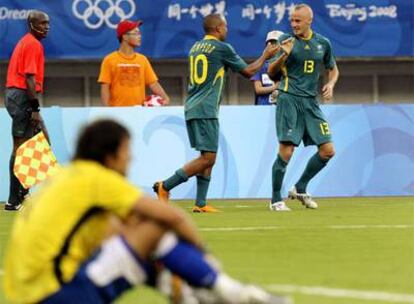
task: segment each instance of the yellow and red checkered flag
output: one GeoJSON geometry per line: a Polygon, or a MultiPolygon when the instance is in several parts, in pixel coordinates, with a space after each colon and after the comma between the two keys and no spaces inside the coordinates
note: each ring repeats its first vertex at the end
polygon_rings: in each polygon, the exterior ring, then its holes
{"type": "Polygon", "coordinates": [[[28,189],[40,182],[53,175],[57,172],[59,165],[43,132],[40,132],[25,142],[17,149],[14,167],[14,173],[24,188],[28,189]]]}

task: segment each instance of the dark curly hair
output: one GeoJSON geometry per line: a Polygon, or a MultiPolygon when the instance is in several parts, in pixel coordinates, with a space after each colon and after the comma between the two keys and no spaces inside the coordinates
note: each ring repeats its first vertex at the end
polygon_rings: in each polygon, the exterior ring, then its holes
{"type": "Polygon", "coordinates": [[[130,133],[124,126],[114,120],[106,119],[102,119],[93,122],[85,126],[79,135],[76,146],[76,150],[73,160],[93,160],[103,165],[107,156],[116,154],[123,140],[130,138],[130,133]]]}

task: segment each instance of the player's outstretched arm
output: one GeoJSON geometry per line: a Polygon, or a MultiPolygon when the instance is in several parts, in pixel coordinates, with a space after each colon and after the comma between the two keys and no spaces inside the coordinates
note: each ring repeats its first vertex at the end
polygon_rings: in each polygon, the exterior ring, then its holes
{"type": "Polygon", "coordinates": [[[268,70],[268,74],[271,79],[274,79],[276,76],[281,70],[281,68],[289,56],[292,50],[294,43],[294,38],[292,37],[282,41],[280,47],[283,51],[282,54],[273,62],[269,65],[268,70]]]}
{"type": "Polygon", "coordinates": [[[139,218],[153,220],[161,224],[166,227],[166,229],[174,231],[178,236],[199,248],[203,249],[201,238],[198,233],[195,225],[188,215],[186,214],[180,209],[169,204],[160,203],[159,201],[147,196],[142,196],[137,202],[134,207],[134,210],[139,218]]]}
{"type": "Polygon", "coordinates": [[[339,77],[339,71],[337,67],[337,65],[335,65],[333,69],[328,70],[328,82],[323,86],[322,91],[322,96],[324,100],[328,102],[332,100],[333,96],[333,93],[335,85],[339,77]]]}
{"type": "Polygon", "coordinates": [[[263,66],[264,62],[272,57],[279,51],[280,47],[279,45],[274,45],[268,44],[270,45],[267,45],[262,54],[259,58],[249,65],[244,69],[239,72],[245,77],[248,78],[252,77],[255,73],[259,71],[262,66],[263,66]]]}

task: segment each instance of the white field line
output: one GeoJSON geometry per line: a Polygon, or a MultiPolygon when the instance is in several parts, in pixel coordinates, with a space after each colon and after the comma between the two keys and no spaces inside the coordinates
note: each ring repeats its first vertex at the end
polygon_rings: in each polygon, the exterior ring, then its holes
{"type": "Polygon", "coordinates": [[[302,294],[320,296],[338,298],[347,298],[365,300],[380,301],[394,303],[414,303],[414,294],[402,294],[378,291],[366,291],[362,290],[342,289],[332,288],[317,286],[308,286],[286,285],[281,285],[274,284],[265,286],[270,290],[275,292],[288,293],[298,293],[302,294]]]}
{"type": "Polygon", "coordinates": [[[414,225],[333,225],[329,227],[332,229],[368,229],[372,228],[377,229],[401,229],[414,228],[414,225]]]}
{"type": "MultiPolygon", "coordinates": [[[[223,208],[229,209],[236,208],[254,208],[263,207],[267,208],[266,210],[268,210],[268,205],[270,203],[263,203],[259,202],[252,205],[245,205],[241,204],[235,205],[217,205],[213,203],[212,204],[214,207],[222,209],[223,208]]],[[[188,208],[191,209],[192,207],[188,208]]]]}
{"type": "Polygon", "coordinates": [[[237,231],[254,231],[267,230],[290,229],[307,229],[305,230],[314,229],[335,229],[339,230],[344,229],[344,230],[353,229],[413,229],[414,225],[332,225],[330,226],[299,226],[295,227],[289,226],[273,226],[239,227],[209,227],[199,228],[200,231],[212,232],[219,231],[230,231],[228,232],[237,231]]]}

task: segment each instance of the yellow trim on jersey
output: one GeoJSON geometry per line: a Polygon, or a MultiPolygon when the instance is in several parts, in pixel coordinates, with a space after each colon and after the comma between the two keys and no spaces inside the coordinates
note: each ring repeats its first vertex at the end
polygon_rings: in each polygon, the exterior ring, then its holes
{"type": "Polygon", "coordinates": [[[212,35],[205,35],[203,39],[206,40],[220,40],[218,38],[212,35]]]}
{"type": "Polygon", "coordinates": [[[225,70],[224,72],[224,67],[221,67],[216,74],[216,75],[213,81],[213,85],[214,85],[217,79],[221,77],[222,78],[224,78],[225,70]]]}
{"type": "Polygon", "coordinates": [[[314,31],[310,30],[310,33],[308,37],[301,38],[301,39],[306,41],[311,40],[311,39],[313,36],[313,32],[314,31]]]}
{"type": "Polygon", "coordinates": [[[221,67],[216,74],[216,75],[213,81],[213,87],[215,83],[220,77],[221,79],[221,81],[219,91],[219,95],[218,93],[219,99],[218,97],[217,103],[219,103],[222,89],[224,81],[225,72],[224,67],[221,67]]]}
{"type": "Polygon", "coordinates": [[[288,88],[288,73],[287,68],[285,65],[281,67],[281,70],[283,74],[285,82],[283,90],[286,92],[287,92],[288,88]]]}

